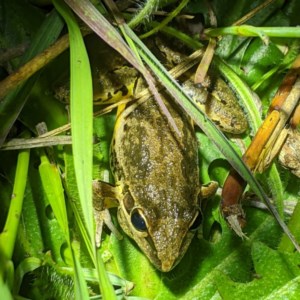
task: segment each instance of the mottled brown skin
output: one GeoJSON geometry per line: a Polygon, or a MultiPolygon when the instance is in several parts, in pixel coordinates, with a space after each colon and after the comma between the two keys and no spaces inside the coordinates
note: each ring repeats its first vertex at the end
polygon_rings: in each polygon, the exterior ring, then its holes
{"type": "Polygon", "coordinates": [[[150,99],[145,102],[136,106],[134,110],[128,115],[126,109],[119,118],[111,148],[112,168],[117,185],[120,185],[123,192],[119,199],[120,205],[118,212],[119,223],[127,234],[134,239],[150,260],[157,268],[163,271],[169,271],[177,264],[186,251],[195,233],[188,230],[199,212],[199,194],[200,188],[199,179],[197,142],[191,122],[184,114],[168,105],[169,110],[181,134],[181,137],[176,136],[170,129],[168,122],[160,112],[154,100],[150,99]],[[145,218],[147,225],[147,232],[139,232],[132,224],[129,213],[139,207],[145,218]]]}

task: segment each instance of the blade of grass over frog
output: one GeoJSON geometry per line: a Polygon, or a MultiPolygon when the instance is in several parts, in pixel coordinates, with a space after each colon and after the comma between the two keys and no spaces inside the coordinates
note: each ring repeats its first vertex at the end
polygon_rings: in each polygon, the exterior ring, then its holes
{"type": "Polygon", "coordinates": [[[93,97],[91,72],[88,58],[81,33],[74,16],[66,4],[59,0],[55,0],[53,3],[66,22],[68,27],[70,42],[70,62],[71,72],[70,84],[71,88],[70,95],[70,102],[71,122],[73,149],[75,174],[84,221],[91,243],[94,244],[93,208],[92,203],[92,154],[93,136],[92,129],[93,109],[92,105],[93,97]]]}
{"type": "Polygon", "coordinates": [[[222,133],[218,129],[196,105],[185,93],[177,82],[173,80],[165,69],[146,47],[141,42],[139,39],[135,39],[135,35],[131,33],[130,27],[126,27],[127,33],[134,41],[140,49],[140,55],[145,61],[154,73],[159,77],[161,81],[176,101],[205,133],[216,145],[229,162],[238,172],[251,187],[258,197],[265,202],[270,211],[274,216],[283,230],[288,236],[293,243],[296,249],[300,252],[300,247],[286,225],[281,219],[276,209],[271,203],[269,199],[258,182],[239,156],[235,151],[222,133]]]}
{"type": "MultiPolygon", "coordinates": [[[[182,0],[179,4],[173,11],[169,13],[167,17],[159,23],[158,24],[157,26],[153,27],[153,29],[139,36],[141,39],[146,38],[158,32],[165,26],[174,18],[179,14],[182,9],[186,6],[189,1],[190,0],[182,0]]],[[[130,24],[131,22],[130,21],[129,26],[133,27],[130,24]]]]}
{"type": "MultiPolygon", "coordinates": [[[[116,30],[101,14],[89,1],[85,0],[64,0],[84,22],[98,35],[109,45],[117,51],[131,64],[142,74],[146,81],[155,99],[160,107],[162,111],[167,117],[170,124],[174,129],[177,134],[180,135],[180,133],[173,119],[167,109],[162,99],[155,86],[153,77],[144,66],[140,60],[134,54],[128,46],[124,41],[121,36],[116,30]]],[[[105,1],[109,5],[114,5],[114,2],[105,1]]],[[[117,9],[112,10],[117,12],[117,9]]]]}
{"type": "Polygon", "coordinates": [[[23,150],[19,152],[18,157],[13,190],[9,209],[6,221],[4,227],[3,231],[0,235],[0,251],[9,261],[12,257],[13,253],[21,216],[24,196],[26,185],[30,154],[30,150],[23,150]]]}
{"type": "MultiPolygon", "coordinates": [[[[22,84],[14,90],[8,94],[5,98],[1,100],[0,113],[1,116],[0,121],[0,146],[5,140],[7,135],[13,124],[18,117],[25,103],[26,103],[27,97],[37,78],[37,76],[32,76],[26,83],[22,84]]],[[[54,11],[45,19],[40,29],[31,44],[30,48],[26,52],[21,62],[24,63],[31,59],[36,55],[44,50],[51,44],[56,40],[62,29],[63,23],[59,15],[54,11]]]]}
{"type": "MultiPolygon", "coordinates": [[[[181,133],[180,133],[176,124],[173,118],[169,112],[166,106],[161,97],[159,92],[152,79],[148,81],[147,81],[149,88],[149,89],[157,102],[162,112],[166,117],[171,127],[174,129],[179,137],[181,133]]],[[[127,35],[124,29],[124,25],[120,25],[121,30],[129,45],[133,51],[138,53],[136,55],[140,58],[139,54],[134,43],[127,35]]],[[[152,77],[146,68],[144,71],[144,76],[146,72],[147,73],[152,77]]]]}
{"type": "MultiPolygon", "coordinates": [[[[100,271],[102,277],[96,277],[100,279],[99,284],[100,282],[100,290],[102,290],[107,289],[107,284],[108,280],[106,277],[108,276],[104,269],[103,263],[100,262],[100,267],[98,264],[97,259],[101,259],[101,256],[98,257],[94,256],[95,252],[97,256],[97,252],[88,237],[88,234],[85,226],[82,219],[82,215],[74,201],[70,200],[70,204],[75,217],[76,222],[85,241],[87,249],[93,262],[94,266],[99,268],[103,267],[103,269],[99,271],[97,269],[97,275],[98,275],[100,271]]],[[[73,161],[71,156],[72,155],[67,152],[65,152],[65,160],[67,176],[68,178],[73,177],[74,177],[74,175],[72,171],[73,167],[73,161]]],[[[107,299],[114,299],[115,295],[116,294],[112,293],[110,298],[107,299]]],[[[72,195],[68,195],[68,199],[72,199],[72,195]]],[[[69,188],[66,188],[66,191],[69,191],[69,188]]],[[[108,290],[109,291],[112,289],[108,289],[108,290]]]]}
{"type": "Polygon", "coordinates": [[[51,163],[46,155],[44,150],[41,150],[40,155],[41,164],[39,166],[39,171],[43,188],[55,216],[63,232],[64,232],[65,238],[68,242],[70,239],[70,235],[68,223],[67,213],[66,209],[65,202],[64,192],[59,171],[56,165],[51,163]]]}
{"type": "Polygon", "coordinates": [[[208,29],[204,30],[204,34],[208,36],[215,37],[226,35],[235,35],[249,37],[257,36],[262,37],[266,36],[267,37],[279,37],[296,38],[300,37],[300,27],[257,27],[249,25],[242,25],[240,26],[235,26],[219,28],[208,29]]]}

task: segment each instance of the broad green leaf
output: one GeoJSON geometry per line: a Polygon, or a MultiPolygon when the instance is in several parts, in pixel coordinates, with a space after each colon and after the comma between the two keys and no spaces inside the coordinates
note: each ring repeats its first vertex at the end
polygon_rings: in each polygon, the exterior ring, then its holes
{"type": "Polygon", "coordinates": [[[282,253],[272,249],[261,243],[255,242],[252,247],[251,254],[254,264],[253,280],[248,283],[240,283],[234,282],[221,275],[217,280],[220,294],[222,295],[223,299],[230,299],[234,298],[243,299],[297,299],[300,291],[300,274],[299,267],[300,257],[299,253],[282,253]]]}

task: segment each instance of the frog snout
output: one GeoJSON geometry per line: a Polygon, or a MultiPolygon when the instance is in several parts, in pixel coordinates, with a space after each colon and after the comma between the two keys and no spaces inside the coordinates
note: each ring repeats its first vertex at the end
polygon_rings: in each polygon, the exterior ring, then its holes
{"type": "Polygon", "coordinates": [[[170,242],[168,243],[169,247],[163,250],[161,248],[161,251],[158,251],[157,256],[159,260],[161,263],[161,271],[166,272],[170,271],[172,269],[176,266],[178,262],[178,258],[181,256],[180,253],[180,247],[177,247],[176,244],[173,244],[172,247],[170,242]]]}

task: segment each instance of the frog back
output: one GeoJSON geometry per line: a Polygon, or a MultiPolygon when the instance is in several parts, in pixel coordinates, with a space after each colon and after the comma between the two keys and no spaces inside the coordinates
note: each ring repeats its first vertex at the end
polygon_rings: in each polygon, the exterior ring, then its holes
{"type": "Polygon", "coordinates": [[[165,204],[167,207],[170,203],[177,202],[183,205],[193,206],[197,205],[197,200],[195,196],[199,188],[198,179],[198,157],[197,142],[192,123],[187,116],[178,109],[172,107],[165,101],[168,109],[175,122],[180,133],[180,137],[173,131],[165,117],[160,111],[156,103],[152,98],[137,105],[130,114],[126,114],[126,109],[120,117],[119,124],[114,133],[111,150],[111,164],[113,173],[117,184],[122,182],[124,185],[124,190],[129,189],[136,197],[135,202],[140,205],[146,206],[150,203],[161,207],[165,204]],[[162,198],[167,201],[162,205],[162,198]]]}

